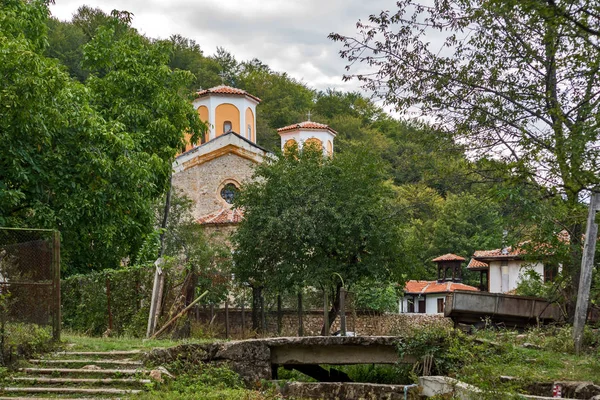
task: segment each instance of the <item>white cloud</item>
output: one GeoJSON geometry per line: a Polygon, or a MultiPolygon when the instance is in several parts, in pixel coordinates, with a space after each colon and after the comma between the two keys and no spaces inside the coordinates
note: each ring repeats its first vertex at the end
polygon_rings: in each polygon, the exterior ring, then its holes
{"type": "Polygon", "coordinates": [[[353,35],[357,19],[367,19],[368,15],[396,7],[393,0],[375,0],[367,2],[360,0],[307,0],[303,1],[273,0],[173,0],[168,2],[156,0],[141,1],[91,0],[58,0],[51,7],[52,14],[62,20],[69,20],[78,7],[85,4],[109,12],[113,9],[126,10],[134,13],[133,26],[145,35],[155,38],[165,38],[177,33],[196,41],[206,54],[212,54],[219,46],[229,50],[239,61],[257,58],[275,70],[284,72],[316,89],[334,88],[342,90],[358,90],[357,82],[342,82],[345,62],[338,57],[339,45],[326,38],[331,31],[353,35]]]}

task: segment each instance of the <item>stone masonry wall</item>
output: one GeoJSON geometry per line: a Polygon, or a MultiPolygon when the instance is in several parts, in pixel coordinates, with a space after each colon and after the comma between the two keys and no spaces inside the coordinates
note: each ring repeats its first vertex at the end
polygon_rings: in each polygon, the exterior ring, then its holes
{"type": "Polygon", "coordinates": [[[196,219],[225,207],[230,206],[220,197],[220,191],[222,184],[229,180],[234,180],[237,186],[245,181],[251,179],[255,164],[253,161],[246,159],[234,154],[228,153],[199,165],[173,175],[173,186],[180,192],[184,194],[192,200],[194,204],[192,211],[194,219],[196,219]]]}
{"type": "MultiPolygon", "coordinates": [[[[451,320],[440,315],[402,314],[382,314],[363,312],[349,313],[347,315],[347,330],[362,336],[376,336],[401,335],[417,327],[432,326],[439,326],[452,327],[451,320]]],[[[196,320],[195,325],[197,329],[209,332],[217,337],[224,338],[226,317],[224,309],[214,310],[212,325],[210,311],[199,308],[195,314],[196,320]]],[[[242,331],[242,314],[240,309],[229,309],[229,328],[230,338],[239,339],[259,336],[251,328],[251,310],[244,310],[244,327],[242,331]]],[[[304,336],[316,336],[320,335],[323,319],[323,311],[307,311],[302,315],[304,336]]],[[[283,312],[281,336],[296,336],[298,332],[298,315],[296,311],[287,310],[283,312]]],[[[267,326],[267,333],[262,336],[277,336],[277,312],[270,312],[266,314],[267,326]]],[[[340,330],[339,317],[333,323],[330,332],[335,332],[340,330]]]]}

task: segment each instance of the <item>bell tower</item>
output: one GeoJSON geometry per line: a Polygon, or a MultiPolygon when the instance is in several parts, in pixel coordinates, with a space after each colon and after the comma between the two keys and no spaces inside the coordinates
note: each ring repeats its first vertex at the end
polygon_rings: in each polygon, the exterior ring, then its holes
{"type": "Polygon", "coordinates": [[[277,130],[281,138],[281,148],[283,152],[288,146],[296,145],[300,149],[305,145],[313,144],[322,147],[324,155],[332,155],[334,150],[333,143],[337,132],[335,131],[327,125],[310,121],[310,120],[280,128],[277,130]]]}
{"type": "Polygon", "coordinates": [[[241,136],[251,142],[256,144],[256,107],[260,102],[259,98],[248,93],[241,89],[235,88],[228,86],[223,85],[199,91],[196,98],[193,102],[193,106],[197,111],[201,120],[208,123],[209,127],[204,139],[202,143],[190,144],[186,147],[186,151],[198,145],[216,138],[221,135],[233,132],[241,136]]]}
{"type": "Polygon", "coordinates": [[[461,265],[466,259],[454,254],[449,253],[431,260],[437,264],[438,268],[438,275],[437,280],[439,283],[448,282],[457,282],[457,283],[462,281],[462,270],[461,265]]]}

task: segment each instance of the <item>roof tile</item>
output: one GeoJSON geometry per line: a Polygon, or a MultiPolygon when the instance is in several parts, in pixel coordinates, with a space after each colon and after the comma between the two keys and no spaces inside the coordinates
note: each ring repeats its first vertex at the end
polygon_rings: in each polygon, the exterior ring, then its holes
{"type": "Polygon", "coordinates": [[[445,293],[453,292],[457,290],[474,291],[478,291],[480,290],[472,286],[466,285],[461,283],[451,282],[445,282],[439,283],[436,281],[425,281],[411,280],[406,283],[404,291],[405,293],[418,294],[422,294],[445,293]]]}
{"type": "Polygon", "coordinates": [[[220,85],[209,89],[202,90],[197,92],[197,97],[201,97],[205,96],[209,94],[219,94],[236,95],[247,96],[259,102],[261,101],[260,98],[250,94],[244,90],[224,85],[220,85]]]}
{"type": "Polygon", "coordinates": [[[221,209],[209,214],[203,216],[199,218],[196,222],[202,225],[227,224],[235,224],[240,223],[243,218],[244,212],[239,209],[221,208],[221,209]]]}
{"type": "Polygon", "coordinates": [[[466,259],[457,255],[450,253],[443,255],[436,258],[432,260],[433,262],[450,261],[465,261],[466,259]]]}
{"type": "Polygon", "coordinates": [[[277,129],[278,133],[294,130],[300,129],[317,130],[327,130],[336,135],[338,133],[327,125],[311,121],[302,122],[290,125],[277,129]]]}
{"type": "Polygon", "coordinates": [[[489,268],[489,264],[486,263],[472,258],[467,266],[468,269],[476,269],[474,268],[480,269],[489,268]]]}

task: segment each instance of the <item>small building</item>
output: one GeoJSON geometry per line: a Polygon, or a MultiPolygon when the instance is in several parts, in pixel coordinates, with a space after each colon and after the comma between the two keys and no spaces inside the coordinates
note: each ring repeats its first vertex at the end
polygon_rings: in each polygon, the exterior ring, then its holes
{"type": "Polygon", "coordinates": [[[543,278],[544,282],[553,280],[559,271],[558,265],[540,261],[525,260],[526,251],[521,247],[505,247],[501,249],[475,251],[467,267],[469,271],[480,272],[480,290],[492,293],[510,293],[515,290],[523,278],[524,274],[527,270],[533,270],[543,278]]]}
{"type": "Polygon", "coordinates": [[[409,280],[406,284],[404,290],[404,295],[399,304],[399,313],[443,314],[445,305],[445,301],[446,295],[457,290],[474,291],[478,291],[478,288],[461,283],[462,277],[462,263],[466,260],[462,257],[449,253],[431,260],[437,263],[438,268],[437,281],[409,280]]]}

